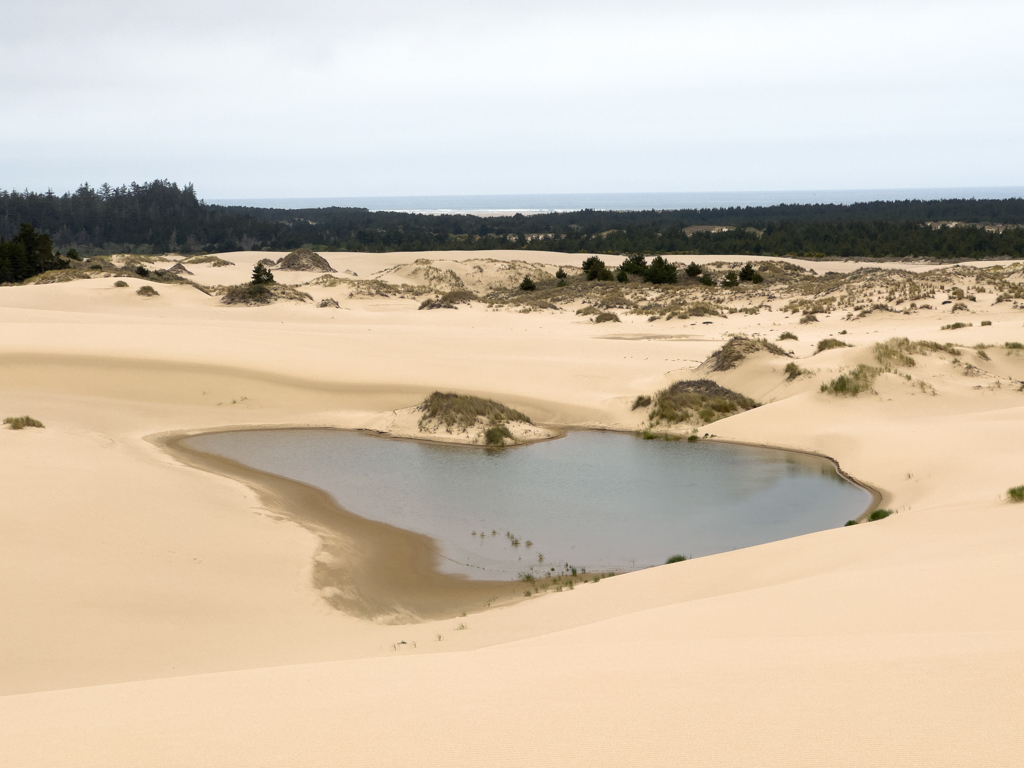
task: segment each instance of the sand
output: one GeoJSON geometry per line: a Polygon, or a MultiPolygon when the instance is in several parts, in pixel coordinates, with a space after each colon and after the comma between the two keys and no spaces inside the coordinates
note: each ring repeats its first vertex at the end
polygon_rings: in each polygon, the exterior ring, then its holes
{"type": "MultiPolygon", "coordinates": [[[[947,305],[908,314],[874,311],[855,321],[834,310],[813,323],[776,311],[656,322],[617,309],[623,322],[596,325],[570,311],[491,310],[478,303],[455,310],[416,311],[421,296],[378,295],[349,284],[302,286],[316,301],[230,308],[190,286],[157,285],[160,296],[147,299],[104,279],[0,289],[0,406],[4,415],[31,414],[47,428],[0,431],[0,618],[0,740],[5,764],[22,766],[523,765],[1012,766],[1024,750],[1024,508],[1005,501],[1006,488],[1024,483],[1024,354],[1004,351],[1003,342],[1024,340],[1024,310],[987,292],[953,317],[947,305]],[[436,388],[493,397],[548,425],[638,429],[644,414],[629,409],[635,397],[691,376],[731,332],[777,337],[785,329],[801,337],[784,345],[811,374],[789,382],[781,370],[790,359],[759,353],[713,379],[767,404],[702,430],[722,438],[819,452],[882,493],[891,518],[620,576],[457,616],[453,604],[411,604],[406,614],[362,618],[317,572],[347,565],[343,543],[329,552],[314,528],[283,514],[275,492],[184,461],[161,441],[191,431],[265,425],[384,429],[436,388]],[[873,363],[871,344],[896,336],[962,344],[959,364],[942,354],[918,355],[913,370],[879,375],[872,394],[843,399],[819,393],[820,384],[857,363],[873,363]],[[816,342],[843,331],[851,347],[813,354],[816,342]],[[941,332],[951,320],[971,321],[971,327],[941,332]],[[336,298],[339,309],[315,307],[321,298],[336,298]],[[990,343],[985,362],[970,347],[990,343]]],[[[420,260],[483,284],[579,263],[580,257],[538,253],[511,269],[521,251],[461,259],[462,254],[325,254],[340,278],[431,287],[420,260]]],[[[187,265],[203,285],[239,283],[265,253],[224,254],[235,266],[187,265]]],[[[316,276],[295,272],[277,279],[299,285],[316,276]]],[[[356,570],[374,589],[386,579],[356,570]]]]}

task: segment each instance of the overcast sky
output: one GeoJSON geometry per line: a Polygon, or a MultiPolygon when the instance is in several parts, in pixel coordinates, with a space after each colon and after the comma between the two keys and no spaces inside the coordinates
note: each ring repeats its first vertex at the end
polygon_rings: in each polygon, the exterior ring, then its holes
{"type": "Polygon", "coordinates": [[[195,183],[200,196],[212,198],[563,192],[630,192],[1024,185],[1024,1],[832,1],[620,2],[548,0],[533,2],[243,0],[5,0],[0,62],[0,188],[66,191],[84,181],[120,183],[158,178],[195,183]]]}

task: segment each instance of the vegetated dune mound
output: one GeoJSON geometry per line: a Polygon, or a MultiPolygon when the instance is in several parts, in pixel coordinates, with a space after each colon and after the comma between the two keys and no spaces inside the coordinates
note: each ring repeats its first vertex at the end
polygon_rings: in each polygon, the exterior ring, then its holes
{"type": "Polygon", "coordinates": [[[654,395],[652,407],[649,412],[649,421],[651,426],[662,424],[672,425],[690,421],[694,425],[705,424],[758,407],[760,404],[752,399],[705,379],[679,381],[654,395]]]}
{"type": "Polygon", "coordinates": [[[187,269],[183,264],[179,262],[166,271],[170,273],[177,275],[186,275],[190,276],[194,274],[194,273],[187,269]]]}
{"type": "Polygon", "coordinates": [[[301,248],[288,254],[278,262],[277,269],[289,271],[326,272],[336,272],[324,258],[310,249],[306,248],[301,248]]]}
{"type": "Polygon", "coordinates": [[[446,434],[459,437],[459,442],[477,443],[497,447],[551,437],[554,433],[532,424],[530,417],[519,411],[494,400],[468,395],[436,391],[426,398],[421,405],[411,410],[421,415],[416,424],[418,432],[433,435],[443,430],[446,434]]]}
{"type": "MultiPolygon", "coordinates": [[[[398,265],[380,273],[378,277],[382,280],[424,286],[441,293],[459,290],[469,290],[482,295],[494,290],[517,288],[526,276],[539,283],[552,280],[555,268],[540,264],[516,260],[504,261],[493,259],[471,259],[463,261],[447,260],[432,261],[424,258],[410,264],[398,265]]],[[[565,268],[572,273],[580,273],[578,268],[565,268]]]]}
{"type": "Polygon", "coordinates": [[[270,282],[257,284],[251,283],[227,287],[221,299],[222,303],[228,305],[237,305],[256,306],[265,305],[284,300],[303,302],[312,301],[310,294],[298,290],[290,286],[270,282]]]}
{"type": "Polygon", "coordinates": [[[735,336],[701,364],[700,368],[707,371],[718,372],[730,370],[736,367],[747,357],[758,352],[765,351],[775,355],[791,357],[791,353],[775,344],[763,339],[740,336],[735,336]]]}

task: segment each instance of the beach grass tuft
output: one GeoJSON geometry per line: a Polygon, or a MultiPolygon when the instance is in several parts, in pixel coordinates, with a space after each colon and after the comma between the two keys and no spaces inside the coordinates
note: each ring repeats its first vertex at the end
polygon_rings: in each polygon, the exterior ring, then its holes
{"type": "Polygon", "coordinates": [[[734,336],[718,350],[711,355],[705,363],[711,371],[717,372],[730,370],[736,367],[748,356],[760,351],[766,351],[773,355],[786,356],[792,356],[789,352],[773,343],[763,339],[743,336],[734,336]]]}
{"type": "Polygon", "coordinates": [[[13,430],[20,430],[27,427],[38,428],[44,428],[44,424],[28,415],[17,417],[6,417],[3,423],[8,426],[13,430]]]}
{"type": "Polygon", "coordinates": [[[872,392],[873,382],[882,369],[861,364],[854,369],[837,377],[829,382],[821,384],[820,391],[829,394],[847,396],[856,396],[864,392],[872,392]]]}
{"type": "Polygon", "coordinates": [[[1020,485],[1009,489],[1007,493],[1008,497],[1011,502],[1018,503],[1024,502],[1024,485],[1020,485]]]}

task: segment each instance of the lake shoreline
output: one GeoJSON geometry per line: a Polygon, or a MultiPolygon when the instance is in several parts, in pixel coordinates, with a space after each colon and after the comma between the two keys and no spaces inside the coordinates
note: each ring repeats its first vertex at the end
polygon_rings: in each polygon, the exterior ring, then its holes
{"type": "MultiPolygon", "coordinates": [[[[439,570],[442,542],[430,536],[356,514],[345,508],[326,489],[188,446],[184,442],[197,436],[249,432],[315,430],[349,432],[375,438],[479,449],[480,445],[468,441],[436,440],[427,432],[421,437],[405,434],[394,435],[371,429],[355,429],[292,424],[286,425],[244,425],[148,435],[145,439],[185,465],[240,482],[255,491],[264,507],[273,515],[301,526],[317,536],[321,544],[313,560],[312,574],[313,588],[334,608],[363,619],[386,623],[407,623],[465,615],[526,599],[522,581],[476,579],[439,570]]],[[[869,493],[872,501],[856,520],[863,521],[883,500],[883,493],[847,474],[834,458],[810,451],[710,437],[706,442],[742,446],[826,460],[843,480],[869,493]]],[[[543,425],[556,434],[544,441],[557,440],[572,432],[602,432],[636,434],[630,430],[562,425],[543,425]]],[[[530,442],[493,450],[527,447],[530,442]]]]}

